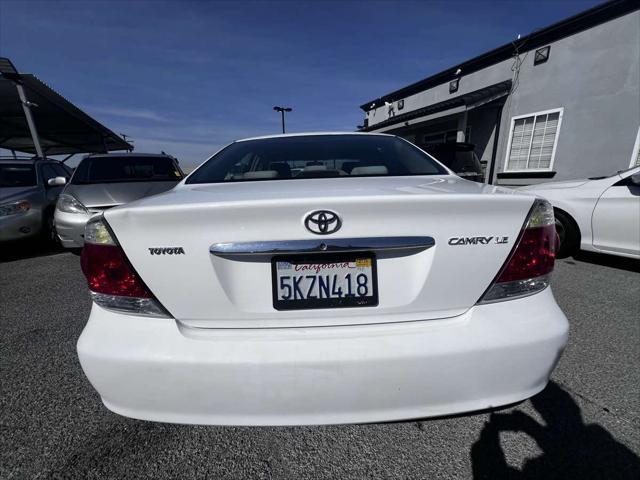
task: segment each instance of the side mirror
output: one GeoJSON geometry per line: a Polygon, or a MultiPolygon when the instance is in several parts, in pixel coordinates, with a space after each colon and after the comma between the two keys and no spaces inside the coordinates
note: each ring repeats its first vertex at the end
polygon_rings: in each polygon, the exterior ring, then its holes
{"type": "Polygon", "coordinates": [[[630,180],[631,184],[635,185],[636,186],[640,186],[640,172],[637,173],[632,175],[631,174],[630,180]]]}
{"type": "Polygon", "coordinates": [[[55,186],[62,186],[66,185],[67,181],[65,177],[63,177],[59,176],[59,177],[50,178],[47,182],[48,186],[54,187],[55,186]]]}

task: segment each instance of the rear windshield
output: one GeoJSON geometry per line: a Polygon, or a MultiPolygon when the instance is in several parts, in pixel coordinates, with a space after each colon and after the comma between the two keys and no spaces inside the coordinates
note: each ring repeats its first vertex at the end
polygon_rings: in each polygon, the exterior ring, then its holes
{"type": "Polygon", "coordinates": [[[14,164],[0,164],[0,187],[22,187],[35,186],[37,183],[34,165],[14,164]]]}
{"type": "Polygon", "coordinates": [[[235,142],[211,158],[191,175],[187,180],[188,184],[267,180],[286,180],[291,179],[382,176],[434,175],[447,173],[438,163],[413,145],[397,137],[374,135],[316,135],[272,138],[235,142]]]}
{"type": "Polygon", "coordinates": [[[71,182],[73,184],[113,183],[130,182],[179,181],[183,176],[173,159],[166,157],[139,157],[133,156],[115,157],[87,157],[77,167],[71,182]]]}

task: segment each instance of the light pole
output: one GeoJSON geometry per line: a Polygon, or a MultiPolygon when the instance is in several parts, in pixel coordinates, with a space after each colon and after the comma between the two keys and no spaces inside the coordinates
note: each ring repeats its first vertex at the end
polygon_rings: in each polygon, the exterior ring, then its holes
{"type": "Polygon", "coordinates": [[[284,135],[285,131],[285,112],[291,112],[293,108],[287,107],[274,106],[273,109],[276,111],[281,113],[282,125],[282,132],[284,135]]]}

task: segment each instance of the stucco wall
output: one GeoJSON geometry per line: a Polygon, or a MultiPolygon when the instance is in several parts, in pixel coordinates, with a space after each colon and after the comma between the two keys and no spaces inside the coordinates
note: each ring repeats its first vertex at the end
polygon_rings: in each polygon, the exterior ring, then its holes
{"type": "MultiPolygon", "coordinates": [[[[636,12],[551,44],[550,61],[533,67],[533,51],[524,60],[520,70],[519,82],[505,105],[501,130],[501,138],[496,172],[504,171],[507,143],[512,117],[557,108],[564,109],[555,155],[553,170],[557,172],[552,180],[560,180],[609,174],[628,167],[640,122],[640,12],[636,12]]],[[[533,181],[518,182],[511,179],[501,179],[498,183],[519,184],[533,181]]]]}
{"type": "MultiPolygon", "coordinates": [[[[497,179],[496,183],[515,185],[609,174],[628,167],[640,122],[640,11],[635,12],[552,43],[549,61],[533,66],[534,51],[522,51],[520,58],[522,63],[516,80],[512,68],[514,60],[510,59],[468,75],[462,72],[459,89],[454,95],[448,93],[448,82],[404,99],[405,108],[395,113],[404,113],[465,94],[508,79],[514,79],[514,88],[503,108],[495,170],[496,174],[503,172],[512,117],[557,108],[564,109],[554,160],[553,170],[557,173],[550,179],[497,179]]],[[[370,127],[388,118],[386,108],[380,107],[367,113],[370,127]]],[[[474,134],[480,126],[477,120],[472,122],[474,134]]],[[[483,159],[492,154],[489,148],[482,152],[483,159]]],[[[496,118],[487,128],[492,129],[496,118]]]]}

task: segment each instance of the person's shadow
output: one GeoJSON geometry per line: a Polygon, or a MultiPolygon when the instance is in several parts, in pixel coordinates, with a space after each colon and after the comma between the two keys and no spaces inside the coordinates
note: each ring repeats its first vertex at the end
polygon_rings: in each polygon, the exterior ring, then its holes
{"type": "Polygon", "coordinates": [[[546,425],[541,424],[531,417],[520,411],[504,414],[491,414],[490,419],[485,425],[478,440],[474,444],[471,451],[474,479],[582,479],[640,479],[640,458],[628,448],[615,440],[609,432],[599,425],[594,424],[586,425],[583,421],[579,406],[574,402],[570,395],[554,382],[550,382],[545,390],[531,399],[532,404],[542,417],[546,425]],[[530,436],[543,452],[542,456],[527,460],[521,470],[507,464],[506,458],[500,444],[500,432],[521,432],[530,436]]]}

